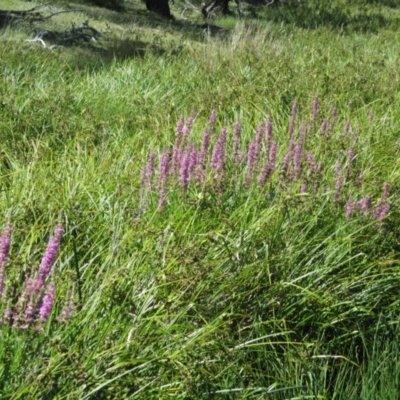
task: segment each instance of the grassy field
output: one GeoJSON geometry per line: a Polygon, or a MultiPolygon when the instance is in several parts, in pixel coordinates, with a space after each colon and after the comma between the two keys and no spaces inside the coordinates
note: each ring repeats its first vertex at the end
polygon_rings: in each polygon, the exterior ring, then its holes
{"type": "MultiPolygon", "coordinates": [[[[234,3],[231,16],[202,21],[198,4],[177,0],[170,6],[176,21],[165,21],[146,12],[144,3],[128,0],[120,13],[84,4],[62,3],[38,9],[46,15],[69,8],[77,10],[34,23],[19,22],[0,31],[0,232],[0,399],[355,399],[397,399],[400,388],[399,299],[400,215],[399,211],[400,169],[400,8],[395,1],[307,1],[296,7],[258,7],[244,3],[244,18],[237,18],[234,3]],[[96,42],[80,42],[67,46],[48,35],[43,44],[32,41],[41,30],[63,32],[86,21],[103,34],[96,42]]],[[[28,9],[37,3],[1,0],[0,9],[28,9]]]]}

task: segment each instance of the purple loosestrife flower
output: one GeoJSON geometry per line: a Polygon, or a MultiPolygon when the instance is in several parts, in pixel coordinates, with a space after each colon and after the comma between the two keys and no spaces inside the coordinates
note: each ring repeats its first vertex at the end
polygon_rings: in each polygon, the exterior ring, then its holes
{"type": "Polygon", "coordinates": [[[295,147],[294,152],[293,165],[294,163],[294,174],[296,179],[298,179],[300,177],[301,173],[301,160],[303,145],[303,139],[302,136],[299,140],[298,145],[295,147]]]}
{"type": "Polygon", "coordinates": [[[185,125],[184,124],[183,133],[184,137],[188,137],[190,135],[192,128],[195,115],[195,113],[193,110],[191,114],[188,118],[185,125]]]}
{"type": "Polygon", "coordinates": [[[182,133],[183,133],[184,125],[184,120],[183,115],[180,115],[177,125],[176,129],[177,137],[181,137],[182,133]]]}
{"type": "Polygon", "coordinates": [[[300,193],[303,194],[307,192],[307,186],[306,182],[303,182],[300,188],[300,193]]]}
{"type": "Polygon", "coordinates": [[[284,158],[283,165],[283,175],[285,175],[287,174],[289,169],[290,163],[293,157],[295,147],[293,139],[289,141],[289,146],[288,151],[285,156],[284,158]]]}
{"type": "Polygon", "coordinates": [[[269,167],[269,162],[266,162],[262,169],[261,170],[257,180],[258,180],[258,186],[260,187],[264,186],[265,183],[269,175],[270,170],[269,167]]]}
{"type": "Polygon", "coordinates": [[[179,170],[180,178],[180,184],[183,188],[183,191],[186,192],[189,180],[189,170],[190,158],[188,154],[183,153],[180,162],[180,172],[179,170]]]}
{"type": "Polygon", "coordinates": [[[169,168],[169,160],[170,154],[168,149],[161,154],[160,165],[159,184],[160,187],[166,184],[168,178],[169,168]]]}
{"type": "Polygon", "coordinates": [[[337,109],[335,106],[332,111],[332,123],[333,125],[336,121],[337,117],[337,109]]]}
{"type": "Polygon", "coordinates": [[[308,164],[309,162],[310,168],[310,173],[313,174],[316,172],[316,162],[314,157],[310,152],[306,152],[306,157],[308,164]]]}
{"type": "Polygon", "coordinates": [[[208,126],[213,126],[216,120],[216,114],[217,114],[215,109],[213,109],[209,118],[208,124],[210,125],[208,126]]]}
{"type": "Polygon", "coordinates": [[[367,195],[367,196],[359,200],[356,204],[359,209],[366,214],[370,214],[372,206],[371,198],[370,195],[367,195]]]}
{"type": "Polygon", "coordinates": [[[8,260],[9,256],[9,252],[11,240],[11,235],[12,229],[11,225],[8,225],[3,231],[0,241],[0,299],[1,299],[4,288],[5,274],[5,265],[8,260]]]}
{"type": "Polygon", "coordinates": [[[346,173],[347,177],[350,177],[352,173],[353,167],[353,162],[355,155],[354,151],[351,149],[350,148],[347,152],[348,160],[347,169],[346,173]]]}
{"type": "Polygon", "coordinates": [[[255,165],[257,160],[256,156],[257,152],[256,149],[257,145],[256,142],[252,141],[249,145],[247,156],[246,172],[245,187],[249,187],[250,185],[253,170],[255,169],[255,165]]]}
{"type": "Polygon", "coordinates": [[[339,200],[340,195],[343,185],[342,166],[342,165],[339,161],[335,166],[335,172],[336,176],[335,189],[334,200],[335,202],[339,200]]]}
{"type": "Polygon", "coordinates": [[[320,129],[321,129],[321,133],[324,134],[325,134],[327,129],[328,121],[327,119],[324,119],[320,129]]]}
{"type": "Polygon", "coordinates": [[[269,151],[271,145],[272,139],[272,129],[273,131],[272,119],[269,115],[267,120],[266,127],[266,151],[269,151]]]}
{"type": "Polygon", "coordinates": [[[258,126],[257,130],[255,144],[256,142],[256,151],[255,158],[258,159],[261,149],[262,140],[264,132],[264,123],[260,123],[258,126]]]}
{"type": "Polygon", "coordinates": [[[204,132],[202,140],[202,144],[200,157],[200,161],[203,166],[206,162],[208,156],[210,141],[211,131],[208,127],[204,132]]]}
{"type": "Polygon", "coordinates": [[[170,173],[172,175],[178,172],[180,167],[181,160],[183,152],[182,151],[179,147],[175,146],[174,145],[172,152],[172,157],[170,173]]]}
{"type": "Polygon", "coordinates": [[[349,220],[354,210],[355,206],[353,202],[348,201],[345,206],[346,214],[345,216],[346,220],[349,220]]]}
{"type": "Polygon", "coordinates": [[[44,295],[42,304],[39,310],[39,322],[46,322],[49,317],[53,307],[55,295],[55,287],[51,282],[48,286],[46,291],[44,295]]]}
{"type": "Polygon", "coordinates": [[[211,167],[219,173],[223,172],[223,164],[225,156],[226,134],[226,130],[224,127],[221,131],[221,134],[214,147],[212,156],[211,161],[211,167]]]}
{"type": "Polygon", "coordinates": [[[388,199],[390,195],[390,183],[386,182],[384,186],[383,192],[381,197],[378,201],[377,206],[375,212],[375,218],[382,220],[388,213],[390,209],[390,206],[388,202],[388,199]]]}
{"type": "Polygon", "coordinates": [[[241,126],[239,121],[236,121],[234,124],[234,129],[233,148],[233,157],[236,162],[237,160],[239,151],[241,135],[241,126]]]}
{"type": "Polygon", "coordinates": [[[295,122],[298,108],[298,104],[295,100],[292,106],[290,123],[289,125],[288,132],[289,140],[291,140],[294,132],[295,122]]]}
{"type": "Polygon", "coordinates": [[[261,170],[261,171],[258,177],[258,183],[259,187],[265,186],[264,185],[267,179],[275,170],[276,157],[277,149],[277,145],[274,141],[271,145],[271,146],[269,154],[269,160],[264,166],[261,170]]]}
{"type": "Polygon", "coordinates": [[[344,136],[347,136],[349,132],[350,126],[350,121],[346,121],[346,123],[344,129],[344,136]]]}
{"type": "Polygon", "coordinates": [[[192,179],[195,175],[194,173],[196,170],[200,165],[200,156],[198,151],[195,147],[193,143],[189,146],[189,180],[193,180],[192,179]]]}
{"type": "Polygon", "coordinates": [[[56,226],[54,234],[50,239],[46,250],[42,259],[41,266],[40,266],[37,280],[38,286],[38,291],[42,290],[45,282],[50,273],[53,266],[56,260],[62,237],[64,230],[62,226],[56,226]]]}
{"type": "Polygon", "coordinates": [[[319,101],[318,96],[315,96],[313,100],[312,120],[312,124],[315,125],[317,119],[318,113],[319,101]]]}
{"type": "Polygon", "coordinates": [[[385,182],[384,185],[383,193],[382,195],[382,199],[385,201],[387,201],[390,195],[390,191],[391,185],[389,182],[385,182]]]}

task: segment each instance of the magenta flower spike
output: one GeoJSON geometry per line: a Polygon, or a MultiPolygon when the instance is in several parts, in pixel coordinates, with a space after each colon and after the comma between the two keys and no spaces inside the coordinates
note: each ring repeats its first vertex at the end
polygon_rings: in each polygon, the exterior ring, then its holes
{"type": "Polygon", "coordinates": [[[180,172],[179,170],[180,178],[180,183],[183,188],[184,192],[186,192],[189,180],[189,169],[190,159],[189,155],[183,153],[180,162],[180,172]]]}
{"type": "Polygon", "coordinates": [[[345,206],[346,214],[345,216],[346,220],[349,220],[353,212],[355,207],[353,202],[348,201],[345,206]]]}
{"type": "Polygon", "coordinates": [[[346,121],[346,123],[344,129],[344,136],[347,136],[349,132],[350,126],[350,121],[346,121]]]}
{"type": "Polygon", "coordinates": [[[53,307],[55,295],[55,287],[51,282],[48,286],[46,291],[44,295],[42,304],[39,310],[39,322],[46,322],[49,317],[53,307]]]}
{"type": "Polygon", "coordinates": [[[233,157],[235,161],[236,162],[237,162],[239,151],[241,135],[241,126],[239,121],[236,121],[234,124],[234,129],[233,148],[233,157]]]}
{"type": "Polygon", "coordinates": [[[56,226],[54,234],[51,238],[48,244],[47,248],[45,252],[40,266],[37,280],[38,286],[38,290],[42,290],[46,280],[47,279],[56,260],[62,237],[64,230],[62,226],[56,226]]]}
{"type": "Polygon", "coordinates": [[[8,225],[3,231],[0,241],[0,299],[1,299],[4,288],[5,274],[5,265],[8,260],[9,256],[9,252],[11,240],[11,235],[12,229],[11,225],[8,225]]]}
{"type": "Polygon", "coordinates": [[[216,143],[214,147],[212,156],[211,161],[211,167],[219,173],[223,172],[223,165],[225,156],[226,134],[226,130],[224,127],[221,131],[221,132],[220,136],[216,143]]]}
{"type": "Polygon", "coordinates": [[[266,127],[266,150],[268,151],[270,148],[272,140],[272,129],[273,131],[272,119],[269,115],[267,120],[266,127]]]}
{"type": "Polygon", "coordinates": [[[335,166],[335,171],[336,177],[335,188],[334,201],[338,201],[340,196],[341,191],[343,186],[342,165],[339,161],[335,166]]]}
{"type": "Polygon", "coordinates": [[[360,210],[361,211],[366,214],[370,214],[372,206],[372,203],[370,195],[368,195],[363,198],[359,200],[356,204],[357,206],[360,210]]]}
{"type": "Polygon", "coordinates": [[[324,119],[322,124],[321,127],[321,133],[324,134],[326,133],[327,128],[328,124],[328,120],[326,119],[324,119]]]}
{"type": "Polygon", "coordinates": [[[277,144],[278,143],[274,142],[272,143],[271,144],[269,154],[269,165],[271,172],[274,172],[275,170],[276,164],[277,148],[277,144]]]}
{"type": "Polygon", "coordinates": [[[333,125],[336,121],[337,117],[337,109],[335,106],[332,111],[332,123],[333,125]]]}
{"type": "Polygon", "coordinates": [[[310,152],[306,152],[306,157],[307,161],[310,166],[310,173],[313,174],[316,172],[316,161],[314,157],[310,152]]]}
{"type": "Polygon", "coordinates": [[[181,137],[182,133],[183,133],[184,125],[184,120],[183,115],[180,115],[177,125],[176,131],[177,135],[177,137],[181,137]]]}
{"type": "Polygon", "coordinates": [[[209,148],[210,142],[211,131],[210,128],[207,128],[204,132],[203,134],[201,150],[200,159],[201,164],[204,166],[208,157],[209,148]]]}
{"type": "Polygon", "coordinates": [[[382,220],[384,218],[385,218],[388,213],[390,209],[390,204],[389,206],[388,200],[390,193],[390,183],[386,182],[384,185],[384,187],[381,198],[378,201],[377,206],[375,212],[375,218],[382,220]]]}
{"type": "Polygon", "coordinates": [[[209,126],[213,126],[216,120],[216,115],[217,113],[215,109],[213,109],[210,115],[209,120],[208,122],[209,126]]]}
{"type": "Polygon", "coordinates": [[[301,173],[301,160],[303,145],[303,138],[301,137],[297,145],[294,150],[294,159],[293,157],[294,171],[295,177],[298,179],[300,177],[301,173]]]}

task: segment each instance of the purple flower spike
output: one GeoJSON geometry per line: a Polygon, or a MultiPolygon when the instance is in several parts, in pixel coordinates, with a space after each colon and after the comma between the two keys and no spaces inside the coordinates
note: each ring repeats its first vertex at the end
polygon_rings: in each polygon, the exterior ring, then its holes
{"type": "Polygon", "coordinates": [[[298,179],[300,177],[301,173],[301,158],[302,154],[303,142],[302,138],[300,138],[297,146],[295,147],[294,152],[294,171],[295,177],[298,179]]]}
{"type": "Polygon", "coordinates": [[[226,134],[226,130],[224,127],[221,131],[221,134],[214,147],[212,156],[211,161],[211,167],[219,173],[223,172],[223,166],[225,155],[226,134]]]}
{"type": "Polygon", "coordinates": [[[204,132],[202,141],[202,145],[200,157],[200,161],[203,166],[206,162],[208,155],[210,140],[211,131],[207,128],[204,132]]]}
{"type": "Polygon", "coordinates": [[[375,212],[375,218],[382,220],[384,218],[385,218],[388,213],[390,209],[390,204],[389,206],[388,200],[390,193],[390,183],[386,182],[384,185],[384,187],[382,195],[378,202],[375,212]]]}
{"type": "Polygon", "coordinates": [[[335,188],[334,201],[338,201],[340,196],[341,190],[343,186],[343,181],[342,170],[341,172],[342,167],[341,163],[338,162],[335,166],[336,180],[335,184],[335,188]]]}
{"type": "Polygon", "coordinates": [[[272,131],[273,127],[272,123],[272,119],[269,115],[267,120],[266,127],[266,147],[267,151],[269,150],[272,140],[272,131]]]}
{"type": "Polygon", "coordinates": [[[344,136],[347,136],[350,128],[350,121],[347,121],[344,128],[344,136]]]}
{"type": "Polygon", "coordinates": [[[256,136],[256,141],[255,139],[256,145],[256,151],[255,158],[258,159],[261,149],[262,140],[264,132],[264,127],[265,127],[264,123],[260,123],[258,126],[256,136]]]}
{"type": "Polygon", "coordinates": [[[213,126],[216,120],[216,114],[217,114],[215,109],[213,109],[209,118],[208,124],[211,126],[213,126]]]}
{"type": "Polygon", "coordinates": [[[301,194],[305,194],[307,191],[307,184],[304,182],[303,182],[300,188],[300,192],[301,194]]]}
{"type": "Polygon", "coordinates": [[[252,173],[255,168],[256,163],[257,159],[257,146],[256,142],[251,142],[249,145],[247,157],[246,171],[246,175],[245,186],[248,187],[250,186],[251,176],[252,178],[252,173]]]}
{"type": "Polygon", "coordinates": [[[346,220],[349,220],[351,215],[353,212],[355,207],[353,202],[348,201],[345,206],[346,211],[346,215],[345,216],[346,220]]]}
{"type": "Polygon", "coordinates": [[[184,122],[183,115],[180,115],[177,125],[176,131],[177,135],[177,137],[180,137],[183,132],[184,126],[184,122]]]}
{"type": "Polygon", "coordinates": [[[195,115],[195,113],[193,110],[191,114],[188,118],[185,125],[184,125],[183,129],[183,133],[184,137],[188,137],[190,135],[192,128],[195,115]]]}
{"type": "Polygon", "coordinates": [[[162,153],[160,163],[160,169],[159,182],[160,186],[164,185],[166,182],[168,178],[169,166],[169,157],[170,155],[168,150],[167,150],[162,153]]]}
{"type": "Polygon", "coordinates": [[[240,144],[241,134],[241,126],[239,121],[236,121],[234,125],[234,129],[233,148],[233,157],[236,162],[238,157],[240,144]]]}
{"type": "Polygon", "coordinates": [[[56,260],[62,237],[64,230],[62,226],[57,226],[54,233],[49,242],[46,250],[42,259],[41,265],[39,269],[39,272],[37,280],[39,289],[40,291],[42,289],[46,280],[49,275],[54,264],[56,260]]]}
{"type": "Polygon", "coordinates": [[[1,299],[4,288],[5,272],[5,265],[8,259],[11,240],[11,235],[12,229],[11,224],[4,229],[4,230],[1,236],[0,243],[0,299],[1,299]]]}
{"type": "Polygon", "coordinates": [[[275,169],[276,160],[277,150],[277,145],[274,141],[271,145],[269,155],[269,163],[271,172],[273,172],[275,169]]]}
{"type": "Polygon", "coordinates": [[[336,121],[337,117],[337,109],[335,106],[332,111],[332,123],[333,125],[336,121]]]}
{"type": "Polygon", "coordinates": [[[367,195],[367,196],[361,199],[357,202],[357,206],[360,210],[366,214],[370,214],[372,206],[371,198],[370,195],[367,195]]]}
{"type": "Polygon", "coordinates": [[[310,168],[310,173],[313,174],[316,172],[316,161],[314,157],[310,152],[306,152],[306,157],[308,164],[309,162],[310,168]]]}
{"type": "Polygon", "coordinates": [[[189,169],[190,159],[189,155],[185,154],[182,154],[180,165],[180,172],[179,170],[180,176],[180,183],[183,188],[184,192],[186,192],[189,180],[189,169]]]}
{"type": "Polygon", "coordinates": [[[55,287],[53,284],[49,284],[44,296],[42,304],[39,310],[39,322],[46,322],[52,310],[54,301],[55,291],[55,287]]]}
{"type": "Polygon", "coordinates": [[[327,129],[328,124],[328,120],[326,119],[324,119],[322,124],[321,127],[321,133],[324,134],[325,134],[325,133],[327,129]]]}

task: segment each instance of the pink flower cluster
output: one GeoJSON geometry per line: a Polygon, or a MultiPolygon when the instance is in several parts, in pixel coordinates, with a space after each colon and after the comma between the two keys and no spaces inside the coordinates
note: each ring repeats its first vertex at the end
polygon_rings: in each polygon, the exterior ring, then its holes
{"type": "MultiPolygon", "coordinates": [[[[26,329],[32,327],[38,330],[43,330],[43,324],[46,323],[51,314],[55,299],[55,285],[51,281],[51,275],[59,250],[64,229],[61,225],[55,228],[54,234],[50,239],[40,265],[36,278],[27,277],[25,281],[24,289],[15,303],[13,298],[9,298],[7,306],[0,321],[5,324],[9,324],[14,328],[26,329]]],[[[0,258],[1,288],[3,293],[5,278],[4,262],[8,259],[12,229],[9,225],[3,232],[0,245],[0,258]]],[[[65,311],[63,319],[65,321],[65,311]]]]}
{"type": "MultiPolygon", "coordinates": [[[[222,194],[229,191],[229,185],[235,184],[235,194],[258,188],[261,192],[268,186],[265,195],[268,199],[268,190],[293,192],[303,194],[302,199],[320,194],[332,193],[331,200],[339,210],[345,208],[345,218],[349,219],[357,209],[363,215],[382,221],[390,211],[389,196],[390,185],[386,183],[381,197],[377,202],[374,211],[372,198],[369,194],[355,201],[348,200],[354,187],[358,193],[364,185],[364,173],[356,168],[361,165],[356,154],[359,128],[352,131],[349,120],[344,122],[344,129],[335,129],[338,122],[337,108],[333,108],[329,118],[319,118],[320,99],[316,95],[313,100],[311,117],[307,120],[303,119],[297,124],[299,105],[296,100],[292,107],[288,129],[287,144],[282,160],[278,160],[278,150],[284,146],[279,145],[273,134],[275,129],[272,118],[268,116],[265,122],[259,123],[253,137],[246,143],[242,137],[242,125],[238,122],[234,122],[232,135],[225,127],[217,134],[214,129],[217,113],[213,110],[203,133],[201,142],[198,146],[191,133],[195,116],[193,112],[185,123],[183,115],[179,119],[176,130],[176,136],[172,148],[162,151],[157,164],[155,152],[150,152],[147,163],[142,167],[141,188],[141,202],[142,210],[147,208],[147,198],[158,192],[158,210],[162,211],[167,206],[169,193],[179,190],[183,196],[189,195],[191,187],[205,187],[216,194],[217,204],[221,202],[222,194]],[[341,148],[345,144],[345,154],[340,149],[339,158],[329,169],[308,149],[315,144],[330,156],[332,146],[327,141],[339,136],[341,148]],[[328,173],[323,175],[323,171],[332,171],[333,179],[328,173]],[[323,121],[320,128],[316,129],[319,119],[323,121]],[[327,175],[331,181],[327,187],[327,175]]],[[[369,123],[373,120],[370,114],[369,123]]]]}

